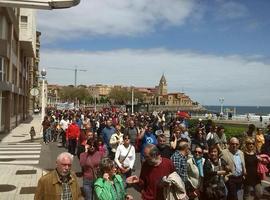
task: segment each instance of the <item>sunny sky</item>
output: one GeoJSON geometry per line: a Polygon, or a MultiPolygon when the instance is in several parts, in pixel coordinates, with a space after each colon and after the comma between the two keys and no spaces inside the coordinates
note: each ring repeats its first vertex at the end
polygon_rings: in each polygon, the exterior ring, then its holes
{"type": "Polygon", "coordinates": [[[47,68],[47,79],[50,84],[56,84],[65,85],[74,84],[74,71],[50,69],[51,67],[87,69],[87,72],[78,72],[78,79],[77,84],[83,84],[90,85],[99,83],[103,84],[132,85],[140,87],[153,87],[157,85],[163,72],[167,80],[169,92],[184,92],[194,100],[204,105],[219,105],[219,98],[223,96],[225,105],[241,105],[270,106],[270,94],[269,90],[270,80],[270,0],[101,0],[82,0],[79,5],[71,9],[47,11],[39,11],[37,16],[38,30],[42,32],[41,41],[41,59],[40,68],[47,68]]]}

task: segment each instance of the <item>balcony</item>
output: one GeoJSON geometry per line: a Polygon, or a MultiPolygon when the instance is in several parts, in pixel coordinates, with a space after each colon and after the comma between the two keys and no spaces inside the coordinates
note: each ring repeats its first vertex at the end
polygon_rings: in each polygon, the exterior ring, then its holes
{"type": "Polygon", "coordinates": [[[21,48],[24,50],[23,53],[26,57],[35,57],[36,55],[36,32],[35,15],[35,11],[28,9],[21,9],[20,18],[20,25],[19,23],[20,30],[19,39],[21,48]]]}

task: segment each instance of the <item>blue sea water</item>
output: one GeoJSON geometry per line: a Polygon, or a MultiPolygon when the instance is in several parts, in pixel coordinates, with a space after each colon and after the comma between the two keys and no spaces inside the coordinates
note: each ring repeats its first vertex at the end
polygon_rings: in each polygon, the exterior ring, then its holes
{"type": "MultiPolygon", "coordinates": [[[[270,114],[270,106],[225,106],[224,104],[223,108],[223,112],[226,112],[226,110],[230,110],[233,114],[235,108],[236,111],[236,114],[239,115],[243,114],[252,113],[259,115],[266,115],[270,114]]],[[[209,111],[213,112],[220,113],[221,109],[221,106],[202,106],[204,107],[209,111]]]]}

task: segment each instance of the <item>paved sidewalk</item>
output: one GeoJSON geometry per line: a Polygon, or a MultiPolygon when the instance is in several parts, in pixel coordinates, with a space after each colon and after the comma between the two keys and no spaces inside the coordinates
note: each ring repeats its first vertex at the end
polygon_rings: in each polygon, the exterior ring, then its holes
{"type": "Polygon", "coordinates": [[[4,143],[24,142],[29,142],[30,140],[30,133],[29,135],[30,129],[33,125],[34,126],[36,133],[36,134],[35,138],[37,139],[42,137],[41,128],[41,116],[39,115],[33,115],[33,119],[29,122],[24,122],[22,123],[11,131],[11,132],[4,137],[1,142],[4,143]]]}
{"type": "MultiPolygon", "coordinates": [[[[24,151],[21,149],[26,148],[24,149],[38,148],[35,146],[41,146],[39,141],[42,141],[41,126],[41,117],[38,115],[34,115],[32,121],[23,123],[14,129],[8,134],[3,137],[0,143],[0,151],[1,157],[0,172],[0,199],[7,200],[18,200],[16,199],[28,200],[33,199],[34,195],[33,193],[40,177],[46,173],[46,171],[37,167],[30,165],[26,165],[26,161],[20,161],[24,164],[10,164],[16,159],[11,159],[13,155],[6,155],[6,151],[10,154],[14,154],[16,158],[19,156],[23,158],[26,157],[35,157],[29,153],[33,150],[28,150],[24,151]],[[36,133],[35,142],[30,143],[30,136],[29,132],[32,125],[35,127],[36,133]],[[15,148],[19,146],[19,150],[15,148]],[[27,153],[25,156],[23,152],[27,153]],[[11,149],[10,151],[7,149],[11,149]]],[[[40,154],[38,150],[36,154],[40,154]]]]}

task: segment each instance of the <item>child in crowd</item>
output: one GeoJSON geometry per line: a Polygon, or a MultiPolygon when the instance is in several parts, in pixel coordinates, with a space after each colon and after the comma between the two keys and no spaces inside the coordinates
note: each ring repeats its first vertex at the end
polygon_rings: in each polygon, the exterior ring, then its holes
{"type": "Polygon", "coordinates": [[[30,133],[31,141],[32,143],[34,141],[34,137],[36,134],[34,127],[32,126],[29,133],[30,133]]]}

